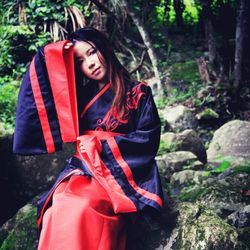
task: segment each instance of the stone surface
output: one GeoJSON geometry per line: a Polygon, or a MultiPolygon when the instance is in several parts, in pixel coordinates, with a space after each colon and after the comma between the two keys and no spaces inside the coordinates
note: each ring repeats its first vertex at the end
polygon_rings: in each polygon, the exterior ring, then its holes
{"type": "Polygon", "coordinates": [[[189,129],[179,133],[167,132],[161,135],[161,139],[163,142],[166,149],[166,153],[171,151],[171,149],[175,151],[189,151],[195,154],[199,160],[200,161],[204,163],[208,162],[207,161],[206,149],[202,141],[194,130],[189,129]]]}
{"type": "Polygon", "coordinates": [[[172,185],[181,185],[185,184],[192,183],[200,184],[202,180],[202,179],[206,178],[204,176],[205,171],[201,171],[187,170],[182,170],[184,171],[177,172],[172,175],[171,182],[172,185]]]}
{"type": "Polygon", "coordinates": [[[182,151],[189,151],[195,154],[199,160],[200,161],[203,163],[205,163],[207,162],[207,158],[206,151],[204,144],[203,145],[202,141],[194,130],[189,129],[187,130],[186,130],[181,133],[177,134],[176,141],[177,139],[177,150],[182,151]]]}
{"type": "Polygon", "coordinates": [[[242,157],[250,160],[250,122],[238,120],[234,120],[225,124],[217,130],[215,132],[212,140],[207,151],[208,159],[211,161],[215,159],[231,156],[229,157],[242,157]]]}
{"type": "Polygon", "coordinates": [[[25,156],[14,155],[12,151],[13,140],[13,136],[7,136],[0,138],[0,148],[1,170],[0,195],[4,201],[1,205],[0,225],[16,213],[18,209],[35,196],[49,188],[53,183],[58,174],[65,164],[67,159],[71,156],[74,151],[74,144],[68,144],[64,145],[63,150],[49,155],[25,156]]]}
{"type": "Polygon", "coordinates": [[[168,153],[163,156],[162,157],[162,158],[165,162],[165,169],[160,168],[159,170],[163,175],[169,172],[172,173],[180,171],[184,168],[183,167],[191,164],[197,160],[197,158],[192,152],[184,151],[178,151],[176,152],[168,153]]]}
{"type": "Polygon", "coordinates": [[[182,130],[189,129],[193,129],[197,127],[197,120],[191,109],[188,108],[182,105],[177,105],[179,106],[172,107],[168,107],[164,110],[163,115],[164,120],[166,121],[172,131],[177,132],[184,131],[182,130]]]}
{"type": "Polygon", "coordinates": [[[167,132],[161,135],[161,139],[166,145],[170,145],[174,143],[176,139],[176,134],[172,132],[167,132]]]}
{"type": "Polygon", "coordinates": [[[227,221],[232,225],[236,227],[242,228],[243,227],[250,227],[250,205],[247,205],[242,208],[242,207],[237,211],[233,213],[227,217],[227,221]]]}
{"type": "Polygon", "coordinates": [[[238,241],[238,234],[234,227],[231,226],[219,217],[211,210],[202,205],[189,203],[182,203],[180,205],[178,221],[179,227],[178,233],[176,234],[176,238],[173,245],[172,244],[172,249],[195,250],[210,250],[208,249],[224,250],[228,249],[233,250],[245,250],[248,248],[238,241]]]}
{"type": "Polygon", "coordinates": [[[20,209],[15,216],[3,225],[0,230],[0,250],[20,250],[24,249],[33,250],[37,249],[38,239],[38,233],[36,219],[36,209],[33,204],[29,203],[20,209]]]}

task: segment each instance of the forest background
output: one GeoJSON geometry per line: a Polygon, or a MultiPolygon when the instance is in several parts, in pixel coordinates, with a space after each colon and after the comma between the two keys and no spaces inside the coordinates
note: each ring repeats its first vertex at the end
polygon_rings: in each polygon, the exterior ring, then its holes
{"type": "Polygon", "coordinates": [[[1,0],[0,23],[0,121],[4,129],[13,131],[18,91],[23,76],[38,47],[50,42],[66,39],[68,34],[76,29],[87,25],[95,27],[108,33],[119,57],[134,75],[135,78],[146,80],[150,78],[161,96],[158,100],[158,106],[162,106],[187,101],[189,106],[194,106],[200,110],[210,107],[220,116],[217,125],[221,125],[227,120],[238,118],[249,121],[250,113],[250,91],[249,87],[250,71],[250,66],[249,27],[249,1],[223,0],[164,0],[142,1],[125,1],[121,0],[103,1],[94,0],[90,1],[74,0],[59,1],[45,0],[19,0],[15,1],[1,0]]]}
{"type": "MultiPolygon", "coordinates": [[[[249,151],[250,147],[246,148],[247,160],[242,164],[236,159],[237,165],[227,160],[222,160],[218,163],[207,162],[206,151],[211,143],[214,131],[230,121],[237,120],[245,121],[244,125],[249,135],[250,104],[250,0],[244,0],[125,0],[14,0],[16,1],[1,0],[0,19],[0,148],[1,167],[0,194],[5,203],[1,205],[0,225],[12,217],[19,209],[47,188],[56,175],[55,169],[51,168],[53,173],[48,179],[44,173],[52,166],[43,163],[62,163],[57,154],[54,162],[49,158],[22,158],[12,154],[12,137],[14,130],[15,113],[19,89],[23,77],[38,48],[48,43],[64,39],[73,31],[84,26],[92,26],[108,34],[118,57],[135,79],[146,81],[152,87],[156,103],[161,115],[163,133],[174,132],[176,136],[180,131],[172,131],[163,117],[167,107],[176,107],[182,105],[192,110],[198,120],[198,126],[195,131],[202,140],[202,144],[193,143],[205,154],[204,164],[198,169],[189,158],[186,163],[178,162],[181,166],[167,171],[160,166],[162,161],[171,162],[168,154],[179,150],[177,142],[168,144],[161,140],[158,156],[164,158],[158,158],[164,189],[176,201],[181,201],[177,209],[170,206],[170,218],[178,210],[179,214],[178,235],[169,229],[169,220],[167,236],[164,244],[169,245],[172,238],[179,244],[176,249],[249,249],[250,216],[250,205],[249,176],[250,170],[249,151]],[[201,218],[205,214],[204,224],[188,221],[189,217],[201,218]],[[204,243],[205,232],[211,232],[212,236],[204,243]],[[232,214],[236,214],[238,219],[227,219],[232,214]],[[202,180],[195,181],[194,175],[200,176],[202,180]],[[208,207],[213,209],[214,213],[206,212],[208,207]],[[242,207],[249,209],[242,213],[242,207]],[[195,225],[195,231],[189,229],[195,225]],[[189,247],[195,243],[198,247],[189,247]],[[201,234],[199,228],[205,229],[201,234]],[[186,174],[193,173],[191,177],[186,174]],[[194,203],[188,205],[187,201],[194,203]],[[200,248],[199,244],[206,246],[200,248]],[[196,202],[206,203],[201,205],[196,202]],[[178,179],[178,185],[174,182],[178,179]],[[240,226],[242,219],[244,223],[240,226]]],[[[23,229],[19,231],[16,226],[10,227],[11,223],[4,224],[0,230],[0,249],[11,249],[10,244],[15,249],[34,249],[37,242],[35,219],[35,208],[32,207],[32,221],[28,215],[27,217],[34,224],[28,225],[25,238],[23,229]],[[19,240],[12,235],[20,232],[21,236],[19,240]],[[26,244],[24,248],[18,248],[17,244],[26,244]],[[32,248],[25,247],[31,242],[32,248]]],[[[245,136],[246,141],[244,145],[250,145],[249,137],[245,136]]],[[[143,244],[147,244],[147,238],[143,244]]],[[[143,245],[140,249],[146,249],[143,245]]]]}

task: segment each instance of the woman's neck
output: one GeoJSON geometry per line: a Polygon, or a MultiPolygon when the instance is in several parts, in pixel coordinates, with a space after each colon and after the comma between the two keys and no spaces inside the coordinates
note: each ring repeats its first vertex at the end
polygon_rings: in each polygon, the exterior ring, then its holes
{"type": "Polygon", "coordinates": [[[105,82],[99,82],[98,85],[99,90],[102,89],[105,84],[105,82]]]}

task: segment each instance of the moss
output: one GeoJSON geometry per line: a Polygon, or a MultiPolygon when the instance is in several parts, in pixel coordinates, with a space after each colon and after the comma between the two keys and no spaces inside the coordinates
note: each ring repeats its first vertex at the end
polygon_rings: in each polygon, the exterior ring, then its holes
{"type": "Polygon", "coordinates": [[[204,249],[204,250],[211,249],[246,249],[242,243],[238,241],[238,234],[235,228],[228,224],[224,221],[211,210],[199,204],[183,203],[180,207],[180,215],[178,221],[180,228],[179,248],[184,250],[189,249],[195,250],[204,249]]]}
{"type": "Polygon", "coordinates": [[[202,187],[200,187],[196,185],[195,186],[191,185],[188,187],[186,187],[183,189],[178,197],[181,201],[195,201],[200,197],[201,197],[204,192],[205,192],[205,188],[201,186],[202,187]]]}
{"type": "Polygon", "coordinates": [[[29,206],[24,209],[24,210],[19,212],[16,216],[16,222],[14,227],[9,233],[7,237],[4,241],[0,248],[0,250],[22,250],[26,249],[33,250],[37,249],[37,245],[38,237],[36,219],[36,208],[29,206]]]}
{"type": "Polygon", "coordinates": [[[158,155],[162,155],[167,153],[174,152],[177,150],[177,143],[175,142],[171,142],[173,143],[168,144],[161,139],[160,142],[159,150],[158,151],[158,155]]]}
{"type": "Polygon", "coordinates": [[[209,108],[205,109],[205,110],[201,112],[197,115],[198,119],[215,119],[219,118],[219,116],[215,111],[210,108],[209,108]]]}

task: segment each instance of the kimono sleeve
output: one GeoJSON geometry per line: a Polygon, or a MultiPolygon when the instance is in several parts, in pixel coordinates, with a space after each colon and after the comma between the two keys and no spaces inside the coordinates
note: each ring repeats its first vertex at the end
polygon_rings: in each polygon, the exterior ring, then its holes
{"type": "Polygon", "coordinates": [[[15,127],[14,138],[13,152],[17,154],[26,155],[45,154],[54,152],[62,148],[62,143],[75,141],[78,135],[78,123],[76,97],[74,70],[74,66],[73,47],[65,51],[64,46],[67,42],[67,40],[49,44],[44,47],[39,49],[32,61],[22,82],[18,98],[15,127]]]}
{"type": "Polygon", "coordinates": [[[144,97],[140,99],[139,105],[133,118],[136,123],[136,130],[124,136],[120,135],[110,138],[102,142],[103,151],[102,152],[102,160],[108,167],[124,192],[133,202],[138,212],[148,206],[159,210],[162,206],[162,192],[158,169],[155,159],[154,159],[158,150],[160,138],[160,121],[156,106],[155,105],[150,87],[147,85],[144,97]]]}

